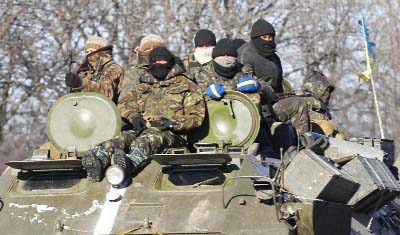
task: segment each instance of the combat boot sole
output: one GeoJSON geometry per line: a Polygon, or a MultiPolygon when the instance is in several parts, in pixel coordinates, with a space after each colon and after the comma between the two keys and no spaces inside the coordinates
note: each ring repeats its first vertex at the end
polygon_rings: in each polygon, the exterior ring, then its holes
{"type": "Polygon", "coordinates": [[[124,170],[127,177],[131,177],[132,169],[132,161],[126,155],[124,151],[120,150],[115,150],[113,157],[112,164],[115,165],[119,166],[124,170]]]}
{"type": "Polygon", "coordinates": [[[89,151],[82,159],[82,164],[86,170],[88,179],[91,181],[99,182],[102,180],[103,176],[103,170],[102,172],[103,167],[101,161],[97,158],[93,152],[89,151]]]}

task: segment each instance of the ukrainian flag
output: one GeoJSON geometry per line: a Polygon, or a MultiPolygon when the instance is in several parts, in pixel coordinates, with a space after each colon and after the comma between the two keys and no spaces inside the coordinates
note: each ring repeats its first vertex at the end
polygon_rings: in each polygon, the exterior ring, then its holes
{"type": "Polygon", "coordinates": [[[373,42],[369,41],[369,31],[365,24],[364,18],[360,18],[362,19],[359,19],[358,24],[361,26],[364,39],[366,56],[367,58],[367,70],[359,74],[359,84],[363,84],[362,83],[367,80],[370,80],[372,76],[372,72],[375,66],[375,62],[376,58],[375,53],[373,48],[376,44],[373,42]]]}

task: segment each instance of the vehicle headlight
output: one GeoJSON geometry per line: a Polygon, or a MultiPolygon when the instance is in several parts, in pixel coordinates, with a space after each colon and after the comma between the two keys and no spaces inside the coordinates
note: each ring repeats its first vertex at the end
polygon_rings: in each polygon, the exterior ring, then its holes
{"type": "Polygon", "coordinates": [[[123,168],[119,166],[115,165],[113,165],[107,168],[105,175],[107,180],[111,185],[119,185],[124,181],[125,177],[125,172],[123,168]]]}

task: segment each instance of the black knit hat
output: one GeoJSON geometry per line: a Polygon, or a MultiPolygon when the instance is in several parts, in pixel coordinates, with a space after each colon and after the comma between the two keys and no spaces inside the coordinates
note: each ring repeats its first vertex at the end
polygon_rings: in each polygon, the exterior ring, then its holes
{"type": "Polygon", "coordinates": [[[167,61],[167,64],[171,65],[175,64],[175,60],[173,55],[168,49],[161,47],[157,47],[150,52],[149,57],[149,63],[152,64],[158,60],[163,60],[167,61]]]}
{"type": "Polygon", "coordinates": [[[258,19],[253,25],[251,31],[251,39],[254,39],[263,35],[275,35],[275,31],[273,25],[268,22],[262,19],[258,19]]]}
{"type": "Polygon", "coordinates": [[[229,56],[236,57],[238,56],[237,52],[230,39],[225,38],[218,41],[218,42],[213,49],[212,55],[212,59],[213,58],[220,56],[228,55],[229,56]]]}
{"type": "Polygon", "coordinates": [[[208,46],[215,46],[216,44],[216,38],[213,32],[209,30],[205,29],[200,29],[196,34],[194,39],[195,43],[195,47],[208,46]]]}
{"type": "Polygon", "coordinates": [[[243,39],[239,38],[232,40],[232,43],[236,50],[240,48],[242,45],[246,43],[247,42],[243,39]]]}

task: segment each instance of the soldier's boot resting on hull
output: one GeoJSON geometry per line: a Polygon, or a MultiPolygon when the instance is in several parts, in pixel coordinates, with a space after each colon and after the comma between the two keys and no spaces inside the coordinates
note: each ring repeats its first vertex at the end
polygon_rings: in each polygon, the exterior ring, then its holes
{"type": "Polygon", "coordinates": [[[126,156],[125,152],[121,149],[115,149],[114,152],[111,165],[116,165],[124,169],[126,177],[131,177],[132,169],[132,161],[126,156]]]}
{"type": "Polygon", "coordinates": [[[142,150],[136,147],[131,147],[131,149],[128,155],[127,156],[130,160],[132,163],[132,173],[136,173],[142,168],[149,162],[149,158],[144,154],[142,150]]]}
{"type": "Polygon", "coordinates": [[[83,155],[82,160],[82,164],[86,170],[88,178],[93,181],[95,181],[100,182],[103,178],[104,177],[105,169],[109,166],[110,162],[110,158],[108,153],[103,149],[99,147],[88,151],[83,155]]]}

